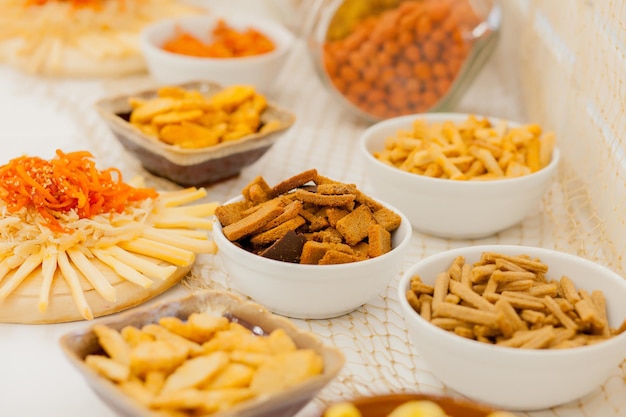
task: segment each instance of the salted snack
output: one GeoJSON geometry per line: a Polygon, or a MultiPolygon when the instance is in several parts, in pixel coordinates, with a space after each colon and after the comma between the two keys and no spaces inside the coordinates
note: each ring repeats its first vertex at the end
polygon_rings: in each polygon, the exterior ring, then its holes
{"type": "Polygon", "coordinates": [[[174,316],[161,316],[157,322],[136,327],[128,325],[119,330],[103,325],[95,325],[94,331],[104,354],[88,354],[84,359],[85,364],[112,382],[124,393],[159,415],[196,416],[225,411],[243,402],[274,394],[295,386],[312,377],[321,375],[324,369],[324,358],[313,348],[298,348],[295,342],[283,328],[277,328],[267,333],[255,333],[243,323],[204,312],[195,312],[185,319],[174,316]]]}
{"type": "Polygon", "coordinates": [[[373,1],[346,0],[338,3],[337,11],[329,25],[326,39],[323,46],[323,68],[333,86],[351,103],[364,112],[378,119],[423,112],[435,106],[450,90],[470,55],[476,40],[472,31],[481,21],[474,11],[471,2],[466,0],[373,1]]]}
{"type": "Polygon", "coordinates": [[[583,289],[577,289],[570,278],[565,275],[557,279],[548,277],[548,265],[523,254],[513,256],[490,252],[483,252],[479,261],[472,264],[465,262],[464,257],[458,256],[446,270],[438,274],[433,286],[424,283],[417,274],[411,278],[411,287],[406,293],[407,301],[420,316],[437,326],[460,336],[486,343],[509,347],[531,349],[554,349],[571,348],[600,342],[626,331],[626,318],[618,329],[610,327],[607,316],[605,295],[596,289],[590,293],[583,289]]]}
{"type": "Polygon", "coordinates": [[[199,253],[215,253],[215,243],[208,239],[207,230],[211,228],[211,221],[217,202],[199,203],[206,195],[206,190],[193,188],[162,192],[124,182],[120,171],[114,168],[98,169],[92,155],[86,151],[65,153],[58,149],[54,158],[47,160],[37,157],[24,156],[13,159],[0,168],[0,322],[33,323],[48,323],[87,319],[113,313],[141,303],[171,287],[187,274],[199,253]]]}
{"type": "Polygon", "coordinates": [[[205,10],[174,0],[129,0],[125,1],[111,0],[0,0],[0,25],[3,29],[0,35],[0,61],[16,67],[29,73],[62,76],[121,76],[145,71],[145,63],[139,47],[139,33],[147,25],[165,17],[200,14],[205,10]]]}
{"type": "Polygon", "coordinates": [[[315,168],[302,172],[271,187],[262,176],[255,177],[242,191],[243,200],[222,205],[216,209],[215,214],[223,228],[223,233],[228,240],[253,253],[270,258],[288,262],[319,265],[355,262],[383,255],[391,250],[391,233],[399,227],[401,218],[397,213],[359,191],[354,184],[341,183],[320,175],[315,168]]]}
{"type": "Polygon", "coordinates": [[[206,32],[210,34],[211,42],[205,42],[192,34],[177,28],[174,35],[166,40],[162,45],[162,49],[166,51],[183,55],[208,58],[230,58],[254,56],[268,53],[275,50],[276,46],[272,40],[261,31],[249,26],[244,30],[239,30],[233,27],[224,19],[218,19],[215,27],[211,29],[207,28],[206,32]]]}
{"type": "Polygon", "coordinates": [[[132,108],[129,118],[130,123],[146,134],[170,145],[185,149],[195,149],[204,148],[239,139],[257,133],[264,133],[277,129],[281,124],[277,121],[262,123],[261,116],[268,106],[265,96],[256,92],[254,86],[240,85],[234,85],[224,88],[209,97],[205,96],[202,92],[177,86],[164,86],[158,89],[156,97],[149,99],[130,97],[129,102],[132,108]]]}
{"type": "Polygon", "coordinates": [[[373,153],[377,159],[401,170],[429,177],[456,180],[493,180],[518,177],[530,174],[541,169],[550,163],[555,143],[555,136],[553,132],[544,132],[538,124],[512,126],[504,120],[493,123],[487,118],[470,115],[462,122],[447,121],[430,123],[416,116],[410,129],[399,131],[385,140],[385,148],[373,153]]]}
{"type": "MultiPolygon", "coordinates": [[[[429,400],[409,400],[395,407],[390,413],[385,416],[378,417],[465,417],[461,415],[449,415],[436,402],[429,400]]],[[[353,404],[349,402],[344,402],[330,405],[322,417],[362,417],[361,411],[353,404]]],[[[515,417],[510,413],[502,411],[494,411],[484,417],[515,417]]]]}

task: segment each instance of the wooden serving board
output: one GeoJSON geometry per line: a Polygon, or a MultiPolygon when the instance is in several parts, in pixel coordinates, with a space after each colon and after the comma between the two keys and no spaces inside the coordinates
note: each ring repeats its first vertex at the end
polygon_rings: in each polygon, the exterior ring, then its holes
{"type": "MultiPolygon", "coordinates": [[[[0,323],[38,324],[57,323],[84,320],[76,304],[67,284],[58,267],[50,290],[48,307],[45,312],[40,312],[38,306],[41,287],[43,281],[41,267],[37,267],[6,299],[0,302],[0,323]]],[[[110,268],[95,258],[92,263],[104,274],[116,291],[116,302],[109,302],[99,295],[87,280],[78,272],[84,296],[93,314],[94,318],[111,314],[139,305],[162,293],[180,281],[191,269],[192,265],[178,267],[173,274],[163,280],[155,279],[150,287],[144,288],[120,277],[110,268]]],[[[165,262],[145,257],[150,261],[160,265],[172,265],[165,262]]],[[[13,272],[4,277],[3,281],[9,280],[13,272]]]]}

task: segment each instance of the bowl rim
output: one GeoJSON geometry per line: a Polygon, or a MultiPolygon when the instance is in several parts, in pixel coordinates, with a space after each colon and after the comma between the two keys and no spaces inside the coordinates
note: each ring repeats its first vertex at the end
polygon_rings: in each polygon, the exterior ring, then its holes
{"type": "Polygon", "coordinates": [[[236,62],[241,64],[254,63],[270,60],[287,53],[295,41],[295,35],[280,22],[258,16],[250,16],[238,13],[216,15],[208,14],[179,16],[159,20],[144,27],[141,31],[139,37],[141,47],[147,49],[153,54],[162,58],[179,60],[183,63],[193,64],[209,64],[219,66],[229,66],[236,62]],[[213,57],[199,57],[166,51],[162,49],[161,45],[157,45],[150,37],[162,31],[171,30],[178,26],[184,29],[184,25],[193,22],[205,22],[212,28],[219,19],[225,20],[229,24],[239,25],[252,27],[261,32],[266,36],[270,37],[276,46],[274,50],[262,54],[240,57],[217,58],[213,57]]]}
{"type": "Polygon", "coordinates": [[[389,174],[397,176],[406,181],[421,181],[432,186],[463,187],[471,189],[482,189],[504,185],[512,185],[527,182],[550,175],[556,170],[561,158],[560,147],[555,146],[552,153],[552,157],[549,164],[535,172],[523,176],[482,181],[462,181],[429,177],[404,171],[386,164],[375,158],[368,148],[370,142],[375,139],[375,132],[396,125],[396,130],[408,127],[410,123],[418,119],[424,119],[428,122],[440,122],[449,120],[456,121],[461,121],[470,116],[487,119],[494,123],[505,121],[512,127],[518,127],[524,124],[507,119],[472,113],[441,112],[427,113],[417,113],[390,118],[373,124],[363,131],[359,140],[359,148],[366,161],[389,174]]]}
{"type": "Polygon", "coordinates": [[[566,358],[583,354],[595,353],[600,354],[614,345],[626,343],[626,331],[601,342],[569,349],[523,349],[504,346],[492,345],[464,338],[438,327],[421,317],[409,304],[405,294],[410,282],[411,277],[416,274],[418,269],[425,265],[445,259],[452,261],[456,256],[466,255],[469,250],[472,254],[487,251],[500,251],[520,253],[524,253],[541,257],[541,254],[563,258],[569,261],[587,265],[593,268],[601,269],[606,272],[605,276],[622,286],[626,295],[626,280],[610,269],[598,263],[569,253],[547,248],[519,245],[490,244],[471,246],[446,250],[423,258],[407,268],[399,280],[397,294],[405,320],[410,320],[443,340],[449,341],[450,345],[458,343],[458,350],[482,354],[495,354],[504,356],[548,359],[553,358],[566,358]]]}
{"type": "MultiPolygon", "coordinates": [[[[219,242],[222,241],[229,247],[225,250],[235,253],[243,259],[252,262],[257,262],[268,267],[272,266],[294,271],[294,272],[306,270],[319,270],[320,266],[325,271],[333,271],[342,270],[346,268],[359,266],[366,267],[375,263],[383,262],[388,258],[399,252],[392,253],[396,250],[402,251],[409,246],[413,234],[411,224],[407,217],[401,212],[391,205],[375,198],[371,197],[374,200],[397,213],[401,218],[401,226],[393,232],[399,231],[402,226],[406,231],[405,235],[400,237],[400,242],[391,251],[379,256],[360,261],[340,264],[320,265],[305,264],[286,262],[260,256],[247,251],[230,242],[223,233],[221,223],[215,216],[213,220],[213,236],[218,246],[218,255],[222,247],[219,242]]],[[[323,274],[314,277],[295,274],[290,278],[297,281],[336,281],[338,277],[329,277],[323,274]]],[[[243,200],[244,197],[241,195],[230,199],[222,204],[227,204],[243,200]]],[[[345,279],[350,279],[346,275],[345,279]]]]}

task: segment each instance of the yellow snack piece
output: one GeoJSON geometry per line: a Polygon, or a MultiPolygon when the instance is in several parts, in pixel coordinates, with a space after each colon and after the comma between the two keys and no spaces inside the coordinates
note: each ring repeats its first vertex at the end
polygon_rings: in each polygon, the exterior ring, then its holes
{"type": "Polygon", "coordinates": [[[555,145],[555,136],[553,132],[545,133],[535,123],[511,128],[506,120],[493,124],[487,119],[469,115],[465,121],[456,122],[450,121],[428,123],[425,119],[414,119],[410,130],[399,130],[392,136],[386,137],[383,149],[372,153],[378,160],[405,171],[429,177],[457,180],[492,180],[517,177],[530,174],[541,169],[550,163],[555,145]]]}
{"type": "MultiPolygon", "coordinates": [[[[224,88],[208,98],[199,91],[189,90],[175,86],[164,86],[159,89],[155,98],[149,99],[130,97],[128,101],[132,109],[129,119],[130,123],[142,132],[167,144],[183,148],[197,149],[214,146],[220,143],[240,139],[258,132],[262,129],[261,116],[268,106],[266,98],[255,91],[254,87],[245,85],[235,85],[224,88]]],[[[271,126],[261,131],[266,132],[275,128],[271,126]]]]}
{"type": "MultiPolygon", "coordinates": [[[[294,340],[281,327],[268,334],[258,335],[246,326],[222,316],[217,316],[204,312],[196,312],[183,319],[173,316],[161,316],[156,323],[145,324],[140,328],[128,326],[119,331],[104,325],[99,325],[96,335],[104,353],[89,355],[85,358],[86,364],[95,372],[114,383],[123,392],[158,415],[178,416],[202,415],[228,409],[238,403],[258,396],[281,391],[322,373],[324,367],[323,358],[313,349],[298,349],[294,340]]],[[[166,94],[176,94],[175,90],[166,94]]]]}

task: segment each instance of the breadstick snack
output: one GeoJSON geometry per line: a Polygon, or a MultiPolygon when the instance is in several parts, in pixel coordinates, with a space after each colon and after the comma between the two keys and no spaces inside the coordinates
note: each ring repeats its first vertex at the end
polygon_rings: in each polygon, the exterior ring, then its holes
{"type": "Polygon", "coordinates": [[[116,168],[98,169],[92,155],[85,151],[66,153],[59,150],[51,160],[27,156],[15,158],[0,168],[0,322],[33,323],[48,323],[88,319],[116,312],[139,304],[166,290],[183,278],[191,268],[198,253],[215,253],[216,247],[205,232],[211,227],[210,218],[218,204],[200,202],[206,195],[206,190],[193,188],[164,192],[124,182],[121,174],[116,168]]]}
{"type": "Polygon", "coordinates": [[[491,122],[488,118],[469,115],[466,120],[458,122],[448,121],[430,123],[418,117],[414,120],[410,129],[398,130],[396,135],[386,138],[385,147],[373,154],[380,161],[407,172],[435,178],[472,181],[505,179],[528,175],[542,169],[550,163],[555,145],[555,136],[553,132],[544,132],[538,124],[512,126],[506,121],[491,122]]]}
{"type": "Polygon", "coordinates": [[[242,190],[243,200],[223,205],[217,208],[215,213],[223,228],[224,237],[248,251],[266,257],[287,262],[322,265],[355,262],[383,255],[392,249],[391,234],[400,226],[401,218],[397,213],[359,191],[354,184],[341,183],[322,176],[314,168],[302,172],[271,187],[262,176],[257,177],[242,190]]]}
{"type": "Polygon", "coordinates": [[[610,327],[607,317],[606,301],[604,293],[598,290],[588,291],[576,288],[569,276],[550,277],[548,265],[524,254],[512,256],[493,252],[483,252],[479,261],[468,264],[463,256],[457,256],[448,269],[439,273],[432,286],[424,283],[419,275],[412,276],[406,296],[413,309],[434,325],[463,337],[494,345],[527,349],[561,349],[594,344],[615,336],[626,330],[626,318],[618,328],[610,327]]]}

